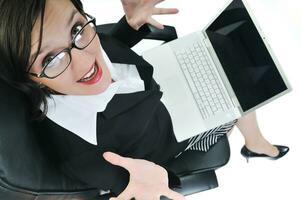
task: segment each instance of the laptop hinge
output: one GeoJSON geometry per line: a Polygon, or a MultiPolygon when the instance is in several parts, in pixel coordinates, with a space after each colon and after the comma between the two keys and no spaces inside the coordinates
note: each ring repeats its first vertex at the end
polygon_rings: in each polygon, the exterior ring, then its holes
{"type": "Polygon", "coordinates": [[[208,38],[204,38],[203,41],[206,47],[209,48],[211,47],[211,44],[208,38]]]}

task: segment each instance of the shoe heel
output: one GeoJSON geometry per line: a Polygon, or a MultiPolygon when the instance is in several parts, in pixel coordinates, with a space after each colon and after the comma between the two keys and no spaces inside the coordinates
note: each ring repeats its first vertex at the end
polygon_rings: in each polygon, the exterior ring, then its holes
{"type": "Polygon", "coordinates": [[[246,162],[249,163],[249,157],[244,157],[246,158],[246,162]]]}

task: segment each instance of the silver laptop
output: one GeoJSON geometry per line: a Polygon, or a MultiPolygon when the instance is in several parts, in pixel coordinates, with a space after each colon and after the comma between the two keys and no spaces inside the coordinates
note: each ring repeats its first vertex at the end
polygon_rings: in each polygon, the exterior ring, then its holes
{"type": "Polygon", "coordinates": [[[162,100],[167,108],[171,116],[176,137],[179,142],[203,132],[238,118],[254,110],[291,91],[290,85],[268,43],[267,39],[263,34],[254,17],[250,8],[245,0],[231,0],[211,23],[204,29],[193,33],[142,53],[144,59],[154,66],[154,78],[160,85],[163,92],[162,100]]]}

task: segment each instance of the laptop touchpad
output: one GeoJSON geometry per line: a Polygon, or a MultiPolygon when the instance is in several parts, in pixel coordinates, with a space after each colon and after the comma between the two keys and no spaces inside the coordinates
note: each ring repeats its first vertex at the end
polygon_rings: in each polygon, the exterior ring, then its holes
{"type": "Polygon", "coordinates": [[[166,79],[160,83],[161,89],[163,92],[163,100],[166,105],[175,105],[184,104],[191,101],[192,100],[188,97],[191,95],[189,89],[185,89],[184,85],[181,82],[181,80],[175,77],[171,77],[166,79]]]}

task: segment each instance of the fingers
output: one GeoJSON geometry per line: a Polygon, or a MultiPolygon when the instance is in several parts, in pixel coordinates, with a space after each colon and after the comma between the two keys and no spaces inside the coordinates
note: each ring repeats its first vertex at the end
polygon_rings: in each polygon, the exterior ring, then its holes
{"type": "Polygon", "coordinates": [[[185,200],[185,197],[181,194],[174,191],[170,189],[169,189],[163,194],[161,195],[163,195],[169,198],[169,199],[178,200],[185,200]]]}
{"type": "Polygon", "coordinates": [[[148,18],[150,19],[146,22],[148,23],[159,29],[164,29],[164,26],[160,23],[154,19],[152,18],[148,18]]]}
{"type": "Polygon", "coordinates": [[[154,8],[153,11],[153,15],[157,15],[170,14],[175,14],[179,12],[180,11],[176,8],[154,8]]]}
{"type": "Polygon", "coordinates": [[[132,188],[133,187],[129,187],[129,186],[121,193],[120,193],[116,199],[117,200],[130,200],[134,198],[135,192],[132,188]]]}
{"type": "Polygon", "coordinates": [[[123,157],[115,153],[109,152],[105,152],[103,155],[103,156],[105,159],[106,160],[114,165],[120,166],[125,168],[129,168],[130,163],[132,159],[131,158],[123,157]]]}
{"type": "MultiPolygon", "coordinates": [[[[179,10],[175,8],[154,8],[153,11],[153,15],[157,15],[170,14],[175,14],[179,12],[179,10]]],[[[164,29],[164,26],[160,23],[151,17],[150,17],[148,21],[146,22],[148,23],[159,29],[164,29]]]]}

